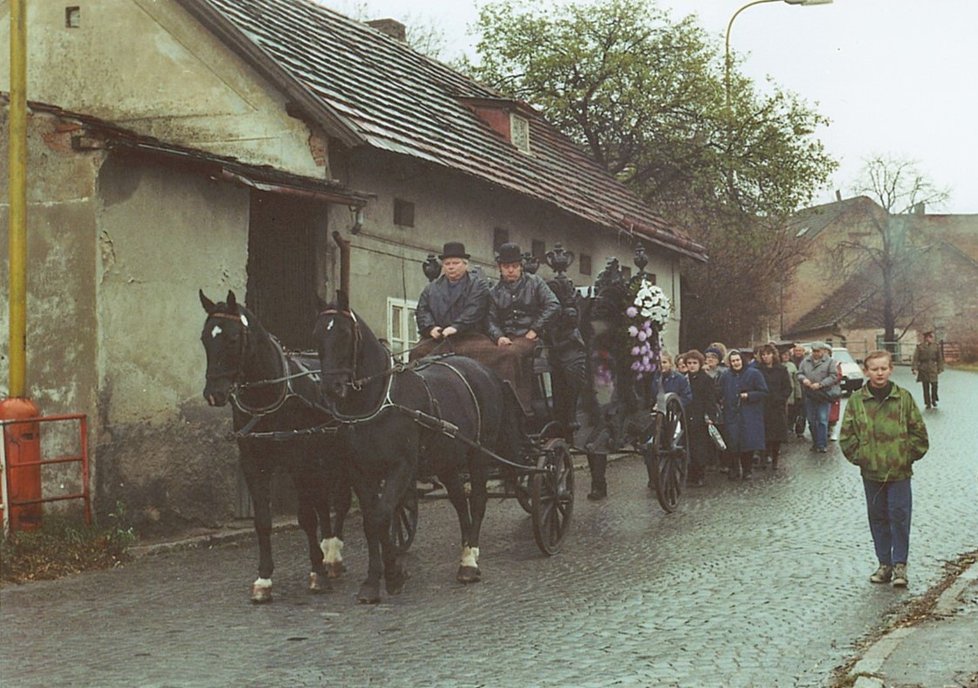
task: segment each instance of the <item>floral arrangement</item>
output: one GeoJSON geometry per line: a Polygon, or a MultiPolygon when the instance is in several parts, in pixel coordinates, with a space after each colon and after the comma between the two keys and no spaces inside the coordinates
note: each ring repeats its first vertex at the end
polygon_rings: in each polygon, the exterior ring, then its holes
{"type": "Polygon", "coordinates": [[[631,355],[634,359],[630,366],[636,375],[636,379],[641,379],[646,375],[655,373],[659,367],[659,333],[668,321],[671,310],[670,301],[661,288],[651,283],[643,277],[632,284],[629,291],[632,301],[625,311],[627,322],[627,332],[631,355]]]}

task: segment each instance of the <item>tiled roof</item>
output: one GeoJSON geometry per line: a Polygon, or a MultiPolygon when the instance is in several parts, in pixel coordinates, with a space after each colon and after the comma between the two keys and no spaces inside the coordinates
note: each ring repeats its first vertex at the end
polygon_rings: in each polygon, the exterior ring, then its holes
{"type": "Polygon", "coordinates": [[[799,318],[783,335],[787,337],[796,337],[811,332],[827,329],[833,329],[859,312],[878,294],[879,286],[861,273],[850,278],[812,309],[799,318]]]}
{"type": "Polygon", "coordinates": [[[826,228],[841,218],[845,217],[854,212],[867,213],[884,213],[883,208],[867,196],[858,196],[850,198],[803,209],[795,213],[788,221],[789,236],[806,241],[813,239],[826,228]]]}
{"type": "Polygon", "coordinates": [[[663,247],[700,260],[706,260],[705,250],[655,214],[637,197],[540,116],[530,115],[531,155],[521,153],[466,106],[462,99],[497,99],[502,96],[387,35],[307,0],[179,0],[191,13],[244,58],[274,80],[331,133],[347,144],[358,142],[390,152],[414,157],[470,175],[492,185],[540,200],[583,219],[617,231],[627,230],[663,247]]]}

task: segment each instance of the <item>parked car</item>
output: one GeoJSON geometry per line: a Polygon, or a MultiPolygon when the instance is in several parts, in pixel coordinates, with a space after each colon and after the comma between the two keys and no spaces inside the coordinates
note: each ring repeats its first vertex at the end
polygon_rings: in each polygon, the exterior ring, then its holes
{"type": "Polygon", "coordinates": [[[842,375],[841,383],[841,387],[844,392],[849,393],[862,387],[865,381],[861,365],[855,360],[847,349],[843,347],[832,347],[832,358],[838,363],[840,371],[842,375]]]}

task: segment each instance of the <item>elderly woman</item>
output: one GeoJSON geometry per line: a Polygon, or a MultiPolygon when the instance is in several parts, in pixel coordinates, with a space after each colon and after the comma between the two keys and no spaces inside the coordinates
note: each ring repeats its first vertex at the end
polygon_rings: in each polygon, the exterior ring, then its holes
{"type": "Polygon", "coordinates": [[[744,480],[751,480],[753,452],[765,450],[764,403],[768,390],[763,374],[754,366],[745,366],[741,353],[734,348],[727,355],[728,369],[718,380],[724,423],[722,431],[731,460],[728,478],[735,481],[741,473],[744,480]]]}
{"type": "Polygon", "coordinates": [[[426,286],[419,297],[416,313],[418,331],[422,338],[411,354],[411,360],[433,353],[456,353],[479,358],[479,353],[493,347],[492,342],[485,333],[486,319],[489,307],[489,287],[485,280],[478,272],[469,270],[469,256],[462,242],[446,242],[439,257],[442,262],[442,274],[426,286]]]}

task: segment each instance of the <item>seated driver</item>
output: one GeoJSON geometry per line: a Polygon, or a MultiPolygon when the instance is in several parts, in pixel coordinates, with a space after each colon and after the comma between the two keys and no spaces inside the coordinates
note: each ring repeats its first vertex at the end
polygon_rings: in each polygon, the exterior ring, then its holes
{"type": "Polygon", "coordinates": [[[520,247],[514,243],[506,243],[500,247],[497,262],[500,272],[500,281],[489,291],[488,332],[497,348],[497,359],[493,367],[503,378],[512,382],[518,397],[525,410],[529,410],[532,393],[532,352],[547,323],[559,313],[561,306],[556,296],[543,279],[537,275],[524,273],[520,247]]]}
{"type": "Polygon", "coordinates": [[[485,321],[489,303],[488,285],[485,280],[477,271],[469,269],[469,256],[462,242],[450,241],[445,244],[440,258],[442,262],[442,275],[426,286],[419,297],[416,312],[416,321],[421,340],[410,354],[411,361],[430,354],[454,353],[479,358],[480,352],[491,351],[493,346],[485,333],[485,321]]]}

